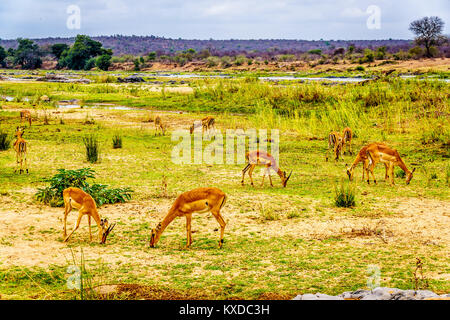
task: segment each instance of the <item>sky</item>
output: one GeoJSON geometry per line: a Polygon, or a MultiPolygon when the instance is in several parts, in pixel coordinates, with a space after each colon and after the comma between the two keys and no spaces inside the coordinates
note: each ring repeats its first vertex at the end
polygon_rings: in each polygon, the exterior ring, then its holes
{"type": "Polygon", "coordinates": [[[409,22],[425,16],[439,16],[446,23],[444,33],[449,34],[450,14],[450,0],[288,0],[102,0],[0,0],[0,39],[59,37],[71,37],[81,33],[93,36],[118,34],[125,35],[152,35],[170,38],[199,39],[276,39],[334,40],[413,39],[413,34],[408,30],[409,22]]]}

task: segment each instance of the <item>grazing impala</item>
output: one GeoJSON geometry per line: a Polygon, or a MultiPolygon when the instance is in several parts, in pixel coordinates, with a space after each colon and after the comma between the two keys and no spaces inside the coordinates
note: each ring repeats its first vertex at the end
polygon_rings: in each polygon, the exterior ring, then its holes
{"type": "Polygon", "coordinates": [[[369,160],[368,171],[368,178],[367,182],[370,183],[369,178],[369,172],[371,172],[374,179],[374,183],[376,184],[376,180],[373,172],[375,167],[378,162],[381,162],[388,165],[389,169],[389,173],[391,184],[392,186],[394,183],[394,166],[399,166],[406,174],[406,184],[409,184],[413,176],[415,168],[411,171],[408,169],[397,151],[386,146],[381,144],[372,144],[367,148],[367,152],[369,160]]]}
{"type": "Polygon", "coordinates": [[[29,110],[23,110],[21,111],[20,112],[21,126],[23,122],[23,121],[27,121],[27,119],[30,127],[32,122],[31,114],[29,110]]]}
{"type": "Polygon", "coordinates": [[[164,134],[165,136],[165,132],[167,127],[162,121],[160,116],[156,116],[155,121],[155,135],[157,134],[158,130],[161,130],[163,136],[164,134]]]}
{"type": "Polygon", "coordinates": [[[78,188],[69,187],[63,191],[63,198],[65,207],[64,218],[64,242],[67,242],[70,237],[79,227],[83,215],[87,215],[88,217],[90,241],[92,241],[91,224],[91,217],[93,218],[97,225],[99,231],[98,238],[101,244],[104,244],[108,235],[114,228],[115,224],[109,225],[107,219],[101,219],[94,200],[88,193],[78,188]],[[77,208],[79,213],[76,225],[68,236],[66,230],[67,215],[71,212],[72,208],[77,208]]]}
{"type": "MultiPolygon", "coordinates": [[[[349,168],[347,164],[346,163],[347,174],[349,178],[350,182],[351,181],[353,180],[354,172],[354,168],[361,162],[363,162],[363,170],[362,179],[364,182],[364,175],[368,168],[369,160],[367,153],[367,148],[374,144],[376,144],[385,145],[381,143],[372,143],[361,148],[355,159],[353,163],[349,168]]],[[[388,175],[388,164],[384,163],[386,171],[385,174],[385,180],[387,180],[389,176],[388,175]]],[[[368,177],[368,172],[367,175],[368,177]]]]}
{"type": "Polygon", "coordinates": [[[244,185],[244,178],[247,171],[251,181],[251,185],[254,186],[253,182],[252,175],[254,168],[258,165],[264,166],[267,168],[265,169],[262,181],[261,186],[263,186],[266,172],[269,176],[270,185],[273,187],[272,181],[270,173],[270,168],[274,169],[279,176],[282,182],[283,187],[285,187],[292,173],[292,170],[288,177],[285,171],[283,171],[277,166],[276,161],[273,156],[266,152],[260,151],[251,151],[246,154],[246,158],[248,162],[247,166],[242,170],[242,179],[241,184],[244,185]]]}
{"type": "Polygon", "coordinates": [[[351,155],[353,154],[351,148],[351,142],[353,134],[351,129],[349,127],[345,127],[347,128],[344,128],[342,136],[342,150],[345,154],[345,145],[347,145],[349,154],[351,155]]]}
{"type": "MultiPolygon", "coordinates": [[[[14,143],[14,149],[16,153],[16,162],[19,168],[20,165],[20,168],[19,173],[22,174],[24,166],[27,174],[28,174],[27,158],[27,142],[23,137],[24,133],[25,133],[24,129],[21,130],[18,126],[16,129],[15,137],[16,135],[16,140],[14,143]]],[[[16,172],[17,170],[17,166],[14,171],[16,172]]]]}
{"type": "MultiPolygon", "coordinates": [[[[212,117],[212,116],[208,116],[202,119],[201,118],[202,134],[203,134],[206,130],[208,135],[209,134],[212,128],[215,132],[215,118],[212,117]]],[[[200,125],[198,121],[194,122],[192,126],[190,126],[190,133],[192,134],[196,128],[200,127],[200,125]]]]}
{"type": "Polygon", "coordinates": [[[150,243],[150,247],[155,247],[159,240],[161,235],[167,226],[177,217],[186,216],[186,226],[187,236],[186,249],[192,244],[191,223],[192,214],[196,212],[201,213],[211,212],[220,225],[221,230],[220,233],[219,248],[221,248],[223,244],[224,231],[226,224],[220,212],[226,201],[226,194],[217,188],[198,188],[186,192],[178,196],[165,218],[160,222],[158,224],[156,228],[151,230],[150,243]]]}
{"type": "Polygon", "coordinates": [[[332,148],[335,156],[335,160],[338,160],[342,150],[343,144],[343,139],[341,135],[337,132],[331,132],[328,136],[328,151],[326,157],[326,161],[328,161],[328,154],[332,148]]]}

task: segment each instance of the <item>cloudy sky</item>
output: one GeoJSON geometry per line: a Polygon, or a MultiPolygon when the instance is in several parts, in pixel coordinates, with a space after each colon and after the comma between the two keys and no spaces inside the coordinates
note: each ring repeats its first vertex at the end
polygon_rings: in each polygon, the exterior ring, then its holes
{"type": "Polygon", "coordinates": [[[0,39],[13,39],[19,37],[35,38],[46,37],[66,37],[78,34],[99,35],[152,35],[173,38],[200,39],[327,39],[409,39],[414,37],[408,29],[409,22],[424,16],[438,15],[446,22],[445,33],[450,33],[450,0],[444,0],[262,0],[0,0],[0,39]],[[76,11],[67,11],[74,6],[80,10],[79,20],[76,11]],[[81,26],[77,30],[78,20],[81,26]]]}

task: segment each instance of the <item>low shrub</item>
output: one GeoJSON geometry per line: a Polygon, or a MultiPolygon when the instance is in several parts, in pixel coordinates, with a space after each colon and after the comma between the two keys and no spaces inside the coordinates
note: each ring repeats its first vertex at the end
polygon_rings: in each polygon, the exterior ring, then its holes
{"type": "Polygon", "coordinates": [[[98,139],[95,135],[91,135],[83,138],[83,142],[85,146],[86,150],[87,161],[91,163],[96,163],[99,159],[99,146],[98,139]]]}
{"type": "Polygon", "coordinates": [[[354,207],[356,203],[355,200],[355,191],[354,187],[349,184],[345,185],[343,181],[341,181],[340,188],[336,187],[335,190],[335,195],[334,200],[335,206],[340,207],[346,207],[344,208],[354,207]]]}
{"type": "Polygon", "coordinates": [[[11,147],[11,143],[12,139],[10,135],[6,132],[1,131],[0,134],[0,151],[4,151],[9,149],[11,147]]]}
{"type": "Polygon", "coordinates": [[[95,171],[90,168],[83,168],[81,169],[73,170],[57,169],[58,173],[52,177],[44,180],[45,182],[49,182],[51,184],[44,188],[38,188],[38,192],[35,194],[35,198],[39,201],[54,207],[60,207],[64,205],[63,196],[63,190],[70,187],[76,187],[83,190],[92,196],[98,206],[105,204],[111,204],[119,202],[125,202],[131,199],[131,195],[133,191],[129,188],[116,188],[110,189],[107,185],[97,184],[90,185],[87,181],[87,179],[95,179],[95,171]]]}
{"type": "Polygon", "coordinates": [[[113,140],[113,147],[114,149],[121,148],[122,148],[122,138],[120,134],[115,134],[113,137],[112,142],[113,140]]]}

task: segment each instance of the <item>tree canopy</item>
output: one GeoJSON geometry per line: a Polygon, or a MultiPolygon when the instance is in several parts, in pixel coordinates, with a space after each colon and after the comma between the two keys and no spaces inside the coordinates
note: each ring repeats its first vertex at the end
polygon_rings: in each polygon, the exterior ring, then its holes
{"type": "Polygon", "coordinates": [[[421,19],[413,21],[409,26],[409,30],[416,34],[415,42],[419,45],[424,45],[426,49],[426,53],[427,57],[432,57],[431,47],[437,45],[441,44],[446,38],[442,33],[444,26],[444,21],[440,18],[436,16],[432,16],[430,17],[425,17],[421,19]]]}
{"type": "Polygon", "coordinates": [[[87,63],[90,59],[98,56],[107,55],[112,56],[112,50],[103,48],[101,43],[92,39],[85,35],[77,35],[75,42],[72,47],[63,51],[60,56],[58,64],[59,67],[66,67],[70,69],[77,70],[85,69],[87,63]]]}
{"type": "Polygon", "coordinates": [[[13,62],[15,65],[19,65],[24,69],[34,69],[38,68],[42,65],[42,61],[40,57],[41,57],[42,53],[40,50],[38,45],[31,40],[27,39],[17,38],[18,45],[19,43],[18,48],[14,52],[14,58],[13,62]]]}

